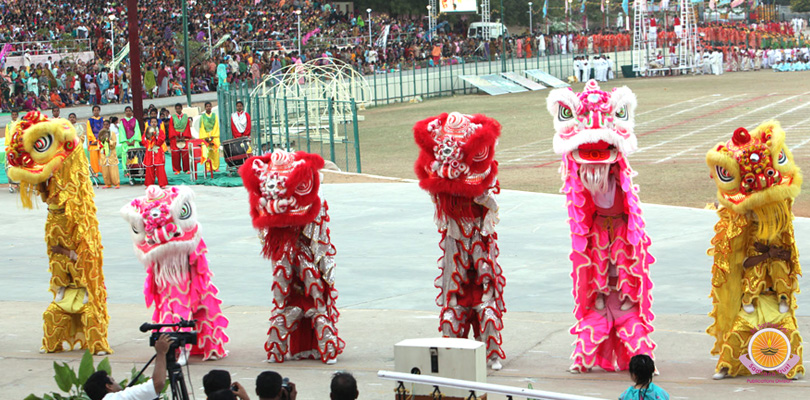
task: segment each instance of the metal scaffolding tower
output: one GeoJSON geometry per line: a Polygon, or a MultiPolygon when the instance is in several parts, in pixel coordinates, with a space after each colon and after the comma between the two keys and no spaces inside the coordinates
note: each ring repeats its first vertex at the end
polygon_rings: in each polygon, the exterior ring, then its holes
{"type": "Polygon", "coordinates": [[[644,74],[662,71],[670,71],[674,70],[691,71],[695,68],[697,47],[697,22],[691,0],[677,0],[678,12],[674,14],[679,17],[681,25],[680,37],[676,37],[676,45],[675,52],[671,53],[658,46],[658,36],[668,34],[660,30],[663,26],[658,23],[656,29],[652,29],[651,19],[655,16],[647,0],[635,0],[633,7],[634,13],[633,40],[633,70],[644,74]],[[658,52],[667,55],[662,60],[656,61],[658,52]]]}
{"type": "Polygon", "coordinates": [[[433,36],[435,35],[436,23],[436,17],[439,13],[438,4],[438,0],[429,0],[428,13],[429,24],[428,29],[428,40],[432,40],[433,36]]]}
{"type": "Polygon", "coordinates": [[[484,42],[490,41],[491,37],[489,26],[489,22],[491,21],[490,10],[490,0],[481,0],[481,22],[483,22],[485,27],[482,31],[482,38],[484,42]]]}

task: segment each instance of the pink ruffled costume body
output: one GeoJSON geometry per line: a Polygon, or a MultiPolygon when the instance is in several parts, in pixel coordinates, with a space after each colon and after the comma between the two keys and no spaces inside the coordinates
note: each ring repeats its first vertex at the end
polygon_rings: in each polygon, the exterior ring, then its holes
{"type": "Polygon", "coordinates": [[[191,355],[202,355],[204,361],[212,357],[224,358],[227,354],[223,346],[229,339],[224,330],[228,327],[229,320],[222,314],[220,306],[221,302],[217,297],[218,289],[211,283],[212,273],[209,268],[206,256],[207,248],[202,238],[195,251],[189,255],[188,270],[188,278],[179,285],[167,284],[163,288],[157,284],[153,264],[148,267],[144,291],[147,308],[155,303],[155,308],[152,319],[154,323],[166,324],[177,323],[181,318],[187,320],[198,320],[195,330],[199,332],[197,345],[191,346],[191,355]]]}
{"type": "Polygon", "coordinates": [[[569,330],[576,338],[572,357],[575,365],[587,369],[598,366],[608,371],[627,370],[631,356],[638,354],[652,355],[655,345],[648,335],[654,331],[651,322],[655,319],[651,309],[652,301],[651,290],[653,286],[649,276],[649,266],[655,261],[647,249],[651,242],[645,231],[637,194],[638,188],[631,182],[634,173],[623,156],[618,158],[618,183],[623,194],[624,212],[619,215],[606,216],[600,214],[578,174],[578,164],[573,161],[571,154],[566,154],[561,165],[564,181],[563,191],[566,195],[572,241],[572,251],[570,258],[573,263],[573,293],[575,301],[574,314],[578,322],[569,330]],[[604,300],[604,307],[598,310],[595,304],[600,293],[604,300]],[[633,301],[632,307],[623,311],[620,306],[627,300],[633,301]]]}

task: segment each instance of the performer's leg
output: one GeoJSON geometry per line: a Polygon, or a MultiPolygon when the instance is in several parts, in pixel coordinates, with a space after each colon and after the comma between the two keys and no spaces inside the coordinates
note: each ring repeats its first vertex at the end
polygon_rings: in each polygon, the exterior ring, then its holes
{"type": "Polygon", "coordinates": [[[781,260],[771,260],[768,269],[772,284],[772,288],[777,294],[779,302],[779,310],[782,314],[789,312],[792,295],[796,290],[796,284],[795,279],[792,279],[790,275],[790,268],[787,263],[781,260]]]}
{"type": "Polygon", "coordinates": [[[190,171],[190,167],[189,165],[190,161],[189,159],[190,155],[188,150],[186,148],[182,153],[181,159],[183,172],[188,172],[190,171]]]}
{"type": "Polygon", "coordinates": [[[111,183],[110,181],[111,186],[116,187],[120,186],[120,179],[119,166],[117,165],[112,165],[110,166],[109,167],[110,171],[111,183]]]}
{"type": "Polygon", "coordinates": [[[295,330],[303,316],[303,312],[301,308],[297,307],[288,307],[282,310],[274,310],[273,315],[270,320],[271,326],[268,331],[268,338],[265,344],[265,349],[267,353],[267,362],[283,362],[286,354],[288,354],[289,346],[290,332],[295,330]]]}
{"type": "Polygon", "coordinates": [[[494,298],[475,307],[479,324],[479,331],[481,340],[487,345],[487,360],[505,359],[505,354],[501,346],[502,344],[501,330],[503,329],[502,314],[496,307],[494,298]]]}
{"type": "Polygon", "coordinates": [[[589,310],[581,320],[571,328],[570,332],[578,337],[574,341],[575,348],[571,356],[573,362],[568,371],[575,373],[586,372],[594,366],[601,366],[605,364],[599,354],[599,346],[608,339],[612,325],[609,320],[605,317],[605,311],[589,310]]]}
{"type": "Polygon", "coordinates": [[[199,307],[194,313],[193,318],[198,321],[197,326],[199,333],[197,346],[201,352],[204,360],[216,360],[226,357],[228,353],[224,348],[224,344],[230,340],[223,330],[228,326],[228,320],[222,315],[218,299],[217,299],[210,293],[204,296],[210,296],[215,298],[202,299],[199,307]]]}
{"type": "Polygon", "coordinates": [[[754,301],[767,286],[766,277],[767,268],[764,262],[760,264],[746,269],[743,273],[743,278],[742,287],[743,291],[742,302],[743,309],[750,314],[755,311],[755,306],[754,301]]]}
{"type": "Polygon", "coordinates": [[[160,165],[156,167],[156,172],[158,184],[161,188],[168,186],[168,180],[166,174],[165,167],[164,165],[160,165]]]}
{"type": "Polygon", "coordinates": [[[154,184],[156,167],[149,165],[151,166],[146,166],[145,171],[145,175],[144,182],[145,186],[149,186],[154,184]]]}
{"type": "Polygon", "coordinates": [[[331,364],[335,363],[338,355],[342,350],[343,342],[338,336],[338,332],[332,319],[325,313],[319,313],[314,316],[312,320],[315,333],[318,344],[318,349],[321,356],[321,360],[327,364],[331,364]]]}
{"type": "Polygon", "coordinates": [[[105,313],[98,304],[88,303],[82,308],[80,316],[82,328],[85,338],[86,347],[92,354],[99,355],[110,354],[112,351],[108,343],[107,335],[108,329],[105,313]]]}
{"type": "Polygon", "coordinates": [[[220,166],[220,162],[219,147],[217,146],[213,146],[209,148],[209,159],[211,160],[213,171],[218,171],[220,166]]]}
{"type": "Polygon", "coordinates": [[[68,341],[72,346],[73,342],[73,338],[71,334],[71,325],[72,320],[71,315],[67,313],[52,301],[43,314],[43,325],[44,333],[41,350],[47,352],[59,352],[63,351],[63,342],[68,341]]]}
{"type": "Polygon", "coordinates": [[[99,154],[99,150],[95,149],[91,149],[90,151],[89,149],[90,164],[92,171],[97,174],[101,172],[101,166],[99,160],[100,156],[99,154]]]}
{"type": "Polygon", "coordinates": [[[102,178],[104,182],[105,187],[110,187],[112,178],[111,177],[110,166],[109,166],[105,164],[101,168],[102,178]]]}
{"type": "Polygon", "coordinates": [[[440,319],[440,325],[439,329],[442,333],[443,337],[458,338],[467,338],[469,333],[470,321],[470,314],[472,311],[469,307],[465,307],[456,305],[447,307],[441,312],[440,319]]]}
{"type": "Polygon", "coordinates": [[[179,151],[173,150],[171,152],[171,159],[172,163],[173,171],[175,174],[179,174],[181,171],[181,163],[180,159],[181,155],[179,151]]]}

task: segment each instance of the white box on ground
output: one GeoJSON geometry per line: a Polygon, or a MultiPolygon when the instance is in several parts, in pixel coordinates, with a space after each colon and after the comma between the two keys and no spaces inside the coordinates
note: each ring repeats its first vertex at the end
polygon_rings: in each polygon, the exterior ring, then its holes
{"type": "MultiPolygon", "coordinates": [[[[425,338],[421,339],[407,339],[395,344],[394,354],[395,358],[395,371],[399,372],[434,376],[472,381],[485,383],[487,370],[486,361],[486,347],[484,343],[469,339],[449,338],[425,338]]],[[[406,384],[406,388],[415,396],[430,396],[434,390],[433,386],[416,384],[406,384]]],[[[467,390],[448,388],[439,388],[445,397],[467,398],[470,394],[467,390]]],[[[480,398],[485,393],[476,393],[476,397],[480,398]]]]}

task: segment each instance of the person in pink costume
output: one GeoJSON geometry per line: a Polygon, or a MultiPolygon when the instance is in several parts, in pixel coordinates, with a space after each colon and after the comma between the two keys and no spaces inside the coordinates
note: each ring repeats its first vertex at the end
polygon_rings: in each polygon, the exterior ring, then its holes
{"type": "Polygon", "coordinates": [[[568,89],[556,89],[548,95],[547,107],[554,119],[555,134],[553,140],[554,151],[563,156],[560,170],[564,184],[561,191],[566,195],[572,244],[574,312],[577,322],[569,331],[576,336],[570,371],[574,373],[585,372],[596,366],[608,371],[626,370],[633,355],[640,354],[652,355],[656,344],[648,337],[653,331],[652,295],[649,268],[654,261],[648,250],[651,241],[646,233],[637,192],[639,188],[631,182],[635,174],[626,157],[637,149],[637,139],[633,132],[636,97],[628,87],[615,88],[610,92],[601,91],[595,80],[589,80],[581,94],[568,89]]]}
{"type": "Polygon", "coordinates": [[[153,185],[146,188],[146,195],[135,199],[121,210],[122,217],[130,223],[135,252],[139,260],[145,265],[147,274],[144,291],[147,308],[155,305],[152,319],[154,323],[164,324],[177,323],[180,319],[197,320],[194,330],[198,332],[198,344],[191,346],[190,355],[202,355],[203,360],[215,360],[228,356],[224,346],[229,339],[225,332],[229,322],[220,309],[221,300],[217,298],[218,291],[211,281],[213,274],[210,270],[206,256],[207,247],[201,236],[201,229],[197,221],[193,190],[185,186],[162,189],[153,185]]]}

